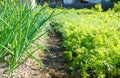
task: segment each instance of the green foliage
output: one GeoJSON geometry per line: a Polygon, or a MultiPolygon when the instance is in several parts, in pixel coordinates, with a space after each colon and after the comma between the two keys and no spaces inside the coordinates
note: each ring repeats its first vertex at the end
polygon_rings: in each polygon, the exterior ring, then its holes
{"type": "Polygon", "coordinates": [[[68,51],[64,52],[64,56],[66,56],[64,58],[68,60],[66,61],[71,61],[72,59],[72,52],[66,52],[68,51]]]}
{"type": "Polygon", "coordinates": [[[102,6],[101,4],[96,4],[94,8],[95,11],[102,12],[103,11],[102,6]]]}
{"type": "Polygon", "coordinates": [[[84,78],[89,77],[90,77],[91,74],[88,72],[95,72],[96,77],[100,78],[111,77],[119,76],[120,75],[119,71],[120,67],[120,29],[119,20],[120,22],[119,14],[120,16],[119,12],[108,11],[106,12],[97,12],[94,10],[89,10],[85,9],[81,10],[77,10],[71,9],[73,10],[64,10],[63,13],[65,13],[58,16],[53,19],[52,24],[56,30],[57,31],[61,33],[63,37],[63,45],[66,49],[65,53],[64,51],[65,59],[70,62],[72,70],[73,69],[74,69],[74,73],[76,73],[76,70],[80,70],[82,75],[84,78]]]}
{"type": "Polygon", "coordinates": [[[35,7],[33,10],[30,5],[29,7],[26,2],[22,3],[17,1],[12,0],[8,2],[7,0],[3,3],[5,4],[0,4],[0,61],[5,62],[7,62],[8,66],[8,69],[9,73],[16,69],[19,66],[25,62],[28,58],[32,56],[32,55],[38,48],[34,50],[32,48],[31,44],[37,39],[42,36],[43,32],[42,31],[44,23],[52,16],[48,14],[47,8],[39,6],[40,7],[35,7]],[[38,34],[39,33],[41,34],[38,34]]]}
{"type": "Polygon", "coordinates": [[[113,10],[116,12],[120,12],[120,2],[116,3],[115,4],[113,10]]]}
{"type": "Polygon", "coordinates": [[[112,2],[116,2],[116,3],[120,1],[120,0],[111,0],[112,2]]]}

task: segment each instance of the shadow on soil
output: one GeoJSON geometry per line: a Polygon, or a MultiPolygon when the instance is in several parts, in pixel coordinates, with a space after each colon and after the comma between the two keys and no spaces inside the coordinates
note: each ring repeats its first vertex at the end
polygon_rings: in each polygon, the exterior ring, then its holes
{"type": "Polygon", "coordinates": [[[66,64],[64,60],[63,53],[64,55],[64,50],[66,50],[62,47],[61,46],[61,41],[58,35],[57,37],[55,34],[51,34],[49,35],[50,37],[49,43],[50,45],[47,50],[44,51],[45,55],[44,59],[42,60],[44,65],[48,68],[47,69],[49,72],[51,76],[51,78],[69,78],[71,77],[68,77],[68,73],[64,70],[66,70],[65,65],[66,64]]]}

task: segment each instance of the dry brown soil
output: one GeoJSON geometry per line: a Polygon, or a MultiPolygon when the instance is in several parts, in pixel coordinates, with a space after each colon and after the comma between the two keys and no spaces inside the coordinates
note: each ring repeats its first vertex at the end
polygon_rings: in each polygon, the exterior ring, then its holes
{"type": "MultiPolygon", "coordinates": [[[[49,44],[48,49],[45,50],[43,54],[41,54],[43,53],[39,51],[38,53],[37,51],[37,57],[39,57],[43,63],[45,65],[43,66],[36,62],[32,59],[31,58],[18,68],[12,73],[10,78],[70,78],[70,76],[66,70],[67,70],[65,66],[66,62],[64,60],[63,55],[64,49],[60,46],[61,44],[61,42],[58,36],[55,36],[54,34],[50,35],[50,39],[48,41],[49,44]]],[[[6,64],[2,63],[0,63],[0,78],[8,78],[8,75],[4,72],[6,72],[7,68],[6,64]]]]}

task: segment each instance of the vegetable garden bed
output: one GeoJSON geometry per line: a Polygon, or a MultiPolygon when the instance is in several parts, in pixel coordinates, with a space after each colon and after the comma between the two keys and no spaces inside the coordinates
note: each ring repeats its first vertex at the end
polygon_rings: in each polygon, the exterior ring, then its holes
{"type": "Polygon", "coordinates": [[[120,22],[119,14],[120,16],[119,12],[115,12],[115,10],[109,10],[106,12],[102,12],[102,10],[101,9],[97,7],[96,9],[90,10],[86,9],[80,10],[71,9],[73,10],[64,10],[64,14],[62,14],[57,17],[55,17],[55,21],[54,18],[51,24],[53,28],[54,27],[57,33],[58,32],[62,34],[63,40],[62,44],[66,49],[65,53],[64,51],[65,57],[65,58],[70,64],[70,68],[72,72],[76,74],[78,71],[78,77],[82,77],[81,76],[85,78],[88,77],[92,78],[95,77],[105,78],[114,77],[120,77],[120,56],[120,30],[119,32],[120,27],[119,20],[120,22]]]}
{"type": "MultiPolygon", "coordinates": [[[[40,56],[32,54],[35,52],[41,50],[41,48],[46,49],[45,56],[46,56],[43,62],[48,68],[41,72],[45,72],[41,75],[42,77],[44,73],[46,76],[46,78],[53,77],[64,78],[62,77],[69,78],[78,78],[82,77],[85,78],[89,77],[91,78],[95,77],[102,78],[120,77],[120,21],[120,5],[115,5],[115,7],[105,12],[102,8],[100,4],[96,5],[95,8],[89,9],[83,9],[79,10],[73,9],[58,9],[54,10],[47,7],[43,7],[39,6],[34,9],[32,9],[27,6],[23,4],[15,4],[15,3],[11,1],[10,3],[1,4],[0,15],[1,15],[0,20],[0,27],[1,25],[0,34],[0,59],[1,63],[0,67],[0,75],[2,74],[6,75],[3,71],[7,72],[8,73],[9,77],[14,77],[14,73],[12,76],[11,73],[18,67],[22,64],[24,64],[23,67],[21,66],[20,71],[17,75],[18,78],[18,74],[22,72],[22,67],[23,71],[30,70],[30,71],[31,72],[27,75],[24,75],[24,77],[32,77],[36,75],[36,71],[37,71],[38,78],[40,77],[39,73],[40,74],[42,68],[37,64],[35,63],[38,62],[41,63],[41,61],[37,59],[35,58],[40,56]],[[38,44],[44,44],[40,42],[34,42],[37,40],[41,38],[44,40],[46,39],[41,37],[47,32],[49,33],[51,32],[48,32],[49,29],[57,34],[54,36],[49,34],[53,39],[52,44],[54,44],[54,42],[60,43],[64,49],[59,45],[50,46],[46,48],[38,44]],[[31,62],[24,62],[29,58],[34,58],[31,62]],[[51,28],[46,26],[50,24],[51,28]],[[51,18],[50,21],[46,22],[50,18],[51,18]],[[35,69],[35,73],[30,73],[34,71],[35,69]],[[61,39],[63,40],[59,41],[59,38],[61,39]],[[5,65],[1,65],[5,63],[7,64],[5,65]],[[33,63],[35,66],[32,67],[33,63]],[[35,60],[36,62],[34,62],[32,61],[35,60]],[[58,38],[56,39],[56,35],[58,38]],[[25,67],[28,69],[24,69],[25,67]],[[46,71],[48,72],[50,73],[46,73],[46,71]],[[32,74],[32,76],[29,75],[30,74],[32,74]],[[50,17],[54,16],[53,18],[50,17]],[[63,53],[64,50],[64,55],[63,53]],[[60,69],[59,67],[60,64],[60,69]],[[29,68],[30,65],[30,69],[29,68]]],[[[42,53],[37,52],[40,55],[42,55],[42,53]]],[[[4,77],[8,77],[8,76],[4,76],[4,77]]]]}

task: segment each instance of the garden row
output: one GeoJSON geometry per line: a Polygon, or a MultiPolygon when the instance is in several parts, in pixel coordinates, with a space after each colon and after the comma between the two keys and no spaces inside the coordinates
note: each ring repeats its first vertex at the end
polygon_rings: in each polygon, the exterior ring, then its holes
{"type": "Polygon", "coordinates": [[[86,9],[80,10],[70,9],[72,10],[62,9],[57,9],[53,11],[47,7],[36,6],[34,9],[32,7],[28,6],[28,3],[22,3],[17,1],[5,0],[6,1],[0,3],[0,62],[4,62],[7,64],[8,68],[8,73],[10,73],[13,71],[22,64],[29,58],[32,57],[36,60],[36,57],[32,55],[39,49],[41,48],[38,44],[34,44],[34,42],[47,32],[49,28],[46,27],[45,23],[53,16],[55,17],[50,20],[52,21],[51,26],[55,27],[55,31],[61,33],[63,38],[63,45],[66,49],[65,53],[65,57],[68,62],[71,62],[70,67],[71,71],[74,72],[82,72],[81,75],[82,76],[86,77],[92,74],[89,73],[95,74],[93,75],[101,77],[108,76],[116,76],[120,75],[119,63],[120,61],[119,54],[120,56],[120,31],[119,20],[120,22],[119,16],[120,18],[119,9],[120,11],[119,5],[116,5],[116,9],[115,7],[114,10],[110,10],[106,12],[102,12],[101,6],[97,5],[95,9],[90,10],[86,9]],[[36,45],[35,49],[33,46],[36,45]]]}
{"type": "MultiPolygon", "coordinates": [[[[69,67],[73,74],[74,73],[79,73],[78,76],[81,77],[81,76],[85,78],[88,77],[90,77],[108,78],[120,76],[120,21],[120,12],[117,10],[119,12],[115,12],[117,8],[118,9],[119,9],[116,5],[114,9],[104,12],[100,12],[102,11],[99,7],[99,5],[97,5],[98,7],[95,9],[87,10],[89,9],[75,10],[76,9],[68,10],[63,10],[63,13],[62,13],[54,18],[52,21],[51,26],[54,27],[55,31],[56,32],[61,33],[61,34],[63,38],[62,46],[66,48],[66,51],[64,52],[66,61],[67,61],[70,63],[70,67],[69,67]]],[[[60,11],[60,9],[57,9],[57,11],[60,11]]]]}
{"type": "MultiPolygon", "coordinates": [[[[44,31],[45,28],[46,30],[45,23],[51,17],[52,13],[49,16],[47,8],[39,6],[36,6],[34,9],[30,6],[29,6],[27,2],[22,3],[17,0],[4,0],[4,2],[1,2],[0,5],[0,62],[6,63],[8,67],[8,73],[11,73],[13,71],[22,64],[30,57],[33,57],[33,52],[34,54],[36,50],[40,49],[39,45],[34,44],[34,42],[40,38],[47,30],[44,31]],[[33,49],[33,44],[37,46],[33,49]]],[[[35,57],[34,57],[35,59],[37,58],[35,57]]]]}

